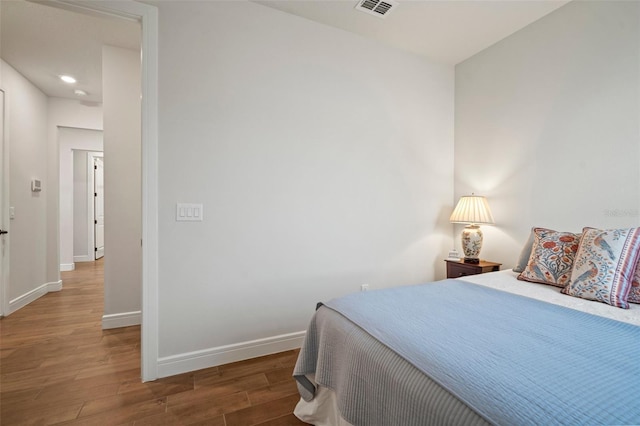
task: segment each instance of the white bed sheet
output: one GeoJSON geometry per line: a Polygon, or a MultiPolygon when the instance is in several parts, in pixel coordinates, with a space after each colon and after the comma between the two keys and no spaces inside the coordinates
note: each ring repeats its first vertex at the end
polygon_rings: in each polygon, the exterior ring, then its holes
{"type": "Polygon", "coordinates": [[[314,375],[305,376],[316,386],[316,396],[310,401],[306,401],[301,398],[294,409],[294,415],[302,421],[315,426],[354,426],[342,418],[338,407],[337,398],[333,390],[317,385],[314,375]]]}
{"type": "Polygon", "coordinates": [[[548,285],[517,280],[519,274],[510,269],[501,271],[461,277],[457,279],[480,285],[539,300],[596,315],[640,326],[640,304],[629,303],[631,309],[624,309],[608,305],[604,303],[579,298],[562,294],[560,288],[548,285]]]}

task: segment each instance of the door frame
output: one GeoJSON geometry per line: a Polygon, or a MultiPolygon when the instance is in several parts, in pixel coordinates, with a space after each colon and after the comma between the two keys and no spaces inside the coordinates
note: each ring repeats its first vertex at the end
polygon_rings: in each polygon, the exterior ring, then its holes
{"type": "MultiPolygon", "coordinates": [[[[0,131],[0,150],[2,150],[2,169],[0,177],[0,208],[3,212],[0,216],[0,226],[3,230],[10,231],[9,182],[9,163],[8,126],[7,96],[8,95],[4,89],[0,86],[2,108],[1,112],[3,125],[0,131]]],[[[7,292],[10,262],[9,261],[10,253],[8,249],[10,245],[10,233],[3,235],[0,249],[6,250],[5,255],[0,257],[0,317],[9,314],[9,309],[8,292],[7,292]]]]}
{"type": "Polygon", "coordinates": [[[142,304],[141,349],[141,370],[143,382],[154,380],[158,377],[158,342],[159,338],[158,325],[158,168],[158,9],[154,6],[133,1],[118,2],[87,0],[53,0],[50,5],[80,13],[106,15],[135,21],[141,23],[141,81],[142,97],[141,101],[142,189],[142,304]]]}
{"type": "Polygon", "coordinates": [[[95,158],[104,158],[104,152],[89,151],[87,154],[87,210],[88,230],[88,255],[95,261],[95,225],[94,221],[95,217],[95,199],[94,195],[95,181],[94,176],[95,178],[94,162],[95,158]]]}

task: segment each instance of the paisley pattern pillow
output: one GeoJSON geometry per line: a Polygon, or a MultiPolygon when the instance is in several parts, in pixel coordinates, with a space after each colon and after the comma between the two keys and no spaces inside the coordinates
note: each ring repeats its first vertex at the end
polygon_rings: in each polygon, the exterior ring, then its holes
{"type": "Polygon", "coordinates": [[[534,240],[530,256],[527,265],[517,278],[521,280],[538,283],[547,284],[559,287],[564,287],[569,283],[574,259],[576,253],[580,242],[580,234],[576,234],[568,232],[560,232],[544,228],[533,228],[534,240]]]}
{"type": "Polygon", "coordinates": [[[631,288],[627,300],[631,303],[640,304],[640,259],[639,257],[635,273],[632,279],[631,288]]]}
{"type": "Polygon", "coordinates": [[[640,228],[616,229],[603,230],[590,228],[583,228],[583,234],[573,267],[571,281],[562,291],[562,293],[586,299],[599,301],[617,307],[628,309],[628,296],[640,253],[640,228]]]}

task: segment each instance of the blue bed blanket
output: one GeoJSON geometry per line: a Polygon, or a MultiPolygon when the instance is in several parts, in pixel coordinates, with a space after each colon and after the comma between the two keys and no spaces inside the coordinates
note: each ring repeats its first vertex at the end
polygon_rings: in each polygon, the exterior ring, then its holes
{"type": "Polygon", "coordinates": [[[640,424],[640,327],[612,320],[457,280],[445,280],[431,284],[358,293],[330,301],[326,306],[340,313],[394,351],[458,398],[491,423],[502,425],[549,424],[591,425],[640,424]]]}

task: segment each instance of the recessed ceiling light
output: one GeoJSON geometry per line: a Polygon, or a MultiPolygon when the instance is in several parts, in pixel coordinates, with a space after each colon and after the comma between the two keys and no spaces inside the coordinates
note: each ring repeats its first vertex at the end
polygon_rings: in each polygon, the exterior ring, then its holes
{"type": "Polygon", "coordinates": [[[68,75],[61,75],[60,78],[63,81],[70,84],[76,83],[77,80],[73,77],[68,75]]]}
{"type": "Polygon", "coordinates": [[[89,94],[85,91],[80,89],[75,89],[74,92],[76,95],[81,96],[86,96],[89,94]]]}

